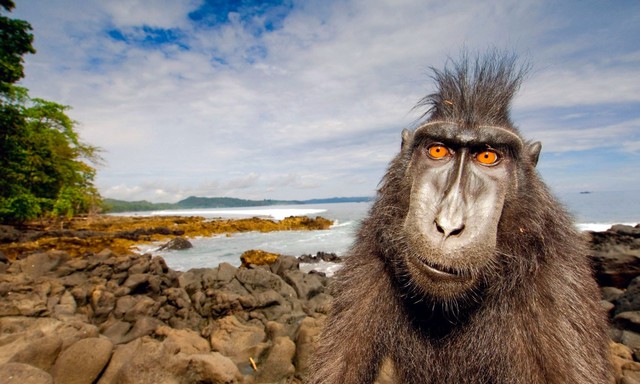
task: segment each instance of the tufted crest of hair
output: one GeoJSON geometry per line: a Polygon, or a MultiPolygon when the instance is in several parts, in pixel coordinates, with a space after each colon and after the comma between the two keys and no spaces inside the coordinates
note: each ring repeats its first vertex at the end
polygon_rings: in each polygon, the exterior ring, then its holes
{"type": "Polygon", "coordinates": [[[428,107],[423,117],[431,121],[440,120],[455,122],[470,127],[482,124],[489,125],[499,125],[505,127],[512,127],[509,113],[511,100],[518,90],[528,69],[527,65],[519,66],[515,55],[501,53],[494,51],[483,56],[479,56],[472,60],[467,52],[463,54],[461,60],[457,62],[449,61],[443,71],[431,67],[432,75],[437,87],[436,92],[428,95],[419,101],[417,107],[428,107]]]}

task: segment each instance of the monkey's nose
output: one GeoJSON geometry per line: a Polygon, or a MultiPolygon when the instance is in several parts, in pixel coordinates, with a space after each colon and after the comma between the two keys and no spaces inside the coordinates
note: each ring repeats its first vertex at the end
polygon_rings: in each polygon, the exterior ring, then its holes
{"type": "Polygon", "coordinates": [[[446,239],[453,236],[458,236],[462,233],[465,228],[464,222],[458,222],[447,220],[443,218],[437,218],[434,222],[437,230],[442,236],[445,240],[446,239]]]}

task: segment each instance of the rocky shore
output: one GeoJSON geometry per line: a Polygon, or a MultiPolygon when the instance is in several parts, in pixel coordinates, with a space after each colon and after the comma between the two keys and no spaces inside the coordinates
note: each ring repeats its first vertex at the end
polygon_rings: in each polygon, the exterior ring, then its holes
{"type": "Polygon", "coordinates": [[[12,260],[22,254],[45,250],[63,250],[73,256],[99,252],[106,247],[119,254],[128,254],[135,245],[163,241],[181,236],[191,238],[199,236],[230,235],[234,233],[254,231],[263,232],[290,230],[312,230],[329,229],[333,222],[321,217],[311,218],[304,216],[288,217],[278,221],[260,218],[232,219],[206,219],[202,217],[162,216],[138,216],[131,217],[102,215],[102,216],[79,217],[68,221],[33,223],[17,228],[0,224],[0,252],[12,260]]]}
{"type": "MultiPolygon", "coordinates": [[[[0,253],[0,383],[88,383],[299,383],[304,378],[317,337],[332,301],[328,288],[330,279],[319,273],[302,273],[297,257],[280,256],[270,265],[258,265],[259,259],[246,257],[242,266],[237,268],[225,263],[215,267],[180,272],[169,269],[162,258],[148,254],[141,255],[104,248],[100,252],[86,251],[80,254],[58,249],[30,250],[10,257],[0,253]]],[[[611,316],[612,357],[616,369],[617,383],[640,383],[640,227],[615,226],[607,232],[590,233],[594,273],[602,287],[603,306],[611,316]]],[[[335,259],[331,254],[305,255],[304,262],[335,259]]],[[[384,371],[378,383],[391,383],[391,373],[384,371]]]]}

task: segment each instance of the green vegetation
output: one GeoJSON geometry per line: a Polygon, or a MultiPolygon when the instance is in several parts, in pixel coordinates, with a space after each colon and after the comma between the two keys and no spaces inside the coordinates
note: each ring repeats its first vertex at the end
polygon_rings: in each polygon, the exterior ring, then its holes
{"type": "Polygon", "coordinates": [[[371,197],[343,197],[323,199],[301,200],[248,200],[235,198],[221,197],[196,197],[192,196],[175,203],[153,203],[146,201],[137,201],[131,202],[113,199],[108,198],[104,199],[104,210],[112,213],[160,210],[192,209],[197,208],[225,208],[248,207],[283,205],[338,203],[353,202],[366,202],[371,201],[371,197]]]}
{"type": "MultiPolygon", "coordinates": [[[[0,222],[17,223],[41,217],[71,216],[88,211],[99,204],[101,198],[93,184],[96,170],[87,163],[97,164],[99,149],[81,142],[75,130],[76,123],[65,114],[69,107],[38,98],[30,98],[27,89],[14,85],[24,76],[23,55],[36,52],[32,45],[33,37],[30,24],[25,21],[12,19],[0,15],[0,222]]],[[[0,0],[0,10],[10,11],[15,7],[11,0],[0,0]]]]}

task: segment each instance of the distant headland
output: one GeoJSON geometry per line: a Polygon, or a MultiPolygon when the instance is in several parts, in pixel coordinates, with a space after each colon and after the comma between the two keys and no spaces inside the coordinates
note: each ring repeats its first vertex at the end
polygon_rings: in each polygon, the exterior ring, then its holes
{"type": "Polygon", "coordinates": [[[128,212],[152,211],[159,210],[191,209],[200,208],[226,208],[249,207],[284,205],[320,204],[339,203],[368,202],[374,198],[370,197],[336,197],[321,199],[297,200],[274,200],[270,199],[258,200],[251,200],[227,197],[201,197],[191,196],[176,203],[153,203],[145,200],[139,201],[128,201],[106,198],[104,200],[104,210],[111,213],[128,212]]]}

